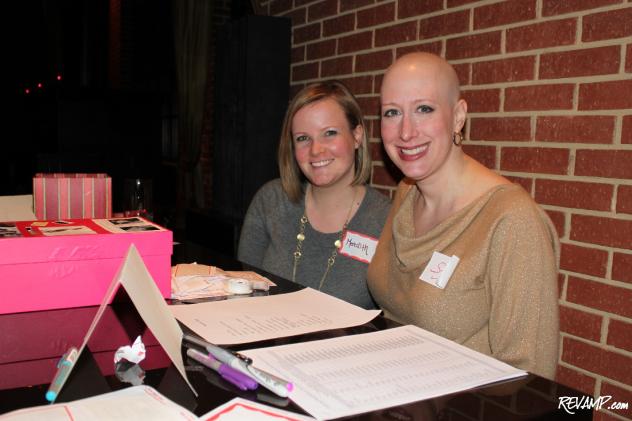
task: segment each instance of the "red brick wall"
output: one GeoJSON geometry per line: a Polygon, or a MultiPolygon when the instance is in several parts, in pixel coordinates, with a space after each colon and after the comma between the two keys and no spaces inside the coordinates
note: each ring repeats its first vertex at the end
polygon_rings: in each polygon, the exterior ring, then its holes
{"type": "MultiPolygon", "coordinates": [[[[374,160],[372,184],[390,193],[396,182],[385,169],[379,137],[379,88],[383,71],[398,55],[415,50],[424,50],[444,55],[457,69],[469,108],[464,150],[491,168],[523,185],[552,216],[562,241],[560,284],[561,342],[559,381],[594,395],[613,395],[613,399],[624,402],[632,397],[632,0],[269,0],[264,7],[270,15],[291,16],[293,23],[292,88],[294,92],[307,83],[334,77],[344,80],[359,98],[370,128],[374,160]]],[[[630,418],[630,410],[613,413],[630,418]]]]}

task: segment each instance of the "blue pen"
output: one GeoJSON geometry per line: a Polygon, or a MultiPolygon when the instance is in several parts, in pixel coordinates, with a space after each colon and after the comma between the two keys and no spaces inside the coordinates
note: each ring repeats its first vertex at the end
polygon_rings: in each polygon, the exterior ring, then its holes
{"type": "Polygon", "coordinates": [[[255,380],[246,375],[241,373],[226,365],[221,363],[211,356],[205,354],[193,348],[187,348],[187,355],[205,366],[214,370],[220,374],[222,378],[223,378],[237,387],[242,390],[253,390],[257,388],[258,384],[255,380]]]}
{"type": "Polygon", "coordinates": [[[52,403],[54,402],[67,379],[79,355],[77,348],[71,347],[61,358],[58,364],[56,373],[45,396],[48,401],[52,403]]]}

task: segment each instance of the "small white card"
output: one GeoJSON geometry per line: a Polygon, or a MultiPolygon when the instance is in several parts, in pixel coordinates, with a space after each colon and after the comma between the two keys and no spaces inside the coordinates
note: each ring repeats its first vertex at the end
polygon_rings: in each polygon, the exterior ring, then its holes
{"type": "Polygon", "coordinates": [[[430,261],[422,273],[420,277],[421,280],[426,282],[441,289],[444,289],[453,273],[460,260],[457,256],[454,255],[450,257],[436,251],[435,250],[430,261]]]}
{"type": "Polygon", "coordinates": [[[339,252],[341,254],[368,264],[372,259],[377,247],[378,241],[377,239],[354,231],[347,230],[342,239],[342,243],[339,252]]]}

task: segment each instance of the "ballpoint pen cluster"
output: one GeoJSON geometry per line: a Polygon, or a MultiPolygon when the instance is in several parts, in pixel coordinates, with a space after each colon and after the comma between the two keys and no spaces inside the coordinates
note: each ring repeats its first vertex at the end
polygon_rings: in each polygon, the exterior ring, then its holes
{"type": "Polygon", "coordinates": [[[259,384],[281,397],[287,397],[293,388],[292,383],[288,382],[262,370],[255,368],[252,364],[252,360],[240,354],[235,353],[202,340],[191,335],[185,334],[183,338],[186,343],[196,345],[206,350],[208,354],[202,352],[185,344],[187,347],[187,355],[195,360],[219,373],[223,378],[242,390],[253,390],[259,384]]]}

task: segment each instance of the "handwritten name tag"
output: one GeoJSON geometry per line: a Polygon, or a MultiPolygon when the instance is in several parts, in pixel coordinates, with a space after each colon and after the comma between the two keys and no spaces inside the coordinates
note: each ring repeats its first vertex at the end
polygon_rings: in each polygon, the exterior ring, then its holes
{"type": "Polygon", "coordinates": [[[441,289],[444,289],[458,264],[460,259],[454,255],[450,257],[441,253],[435,251],[430,261],[422,273],[420,277],[421,280],[426,282],[441,289]]]}
{"type": "Polygon", "coordinates": [[[368,264],[371,261],[376,249],[378,243],[378,239],[353,231],[347,230],[344,235],[339,253],[341,254],[368,264]]]}

